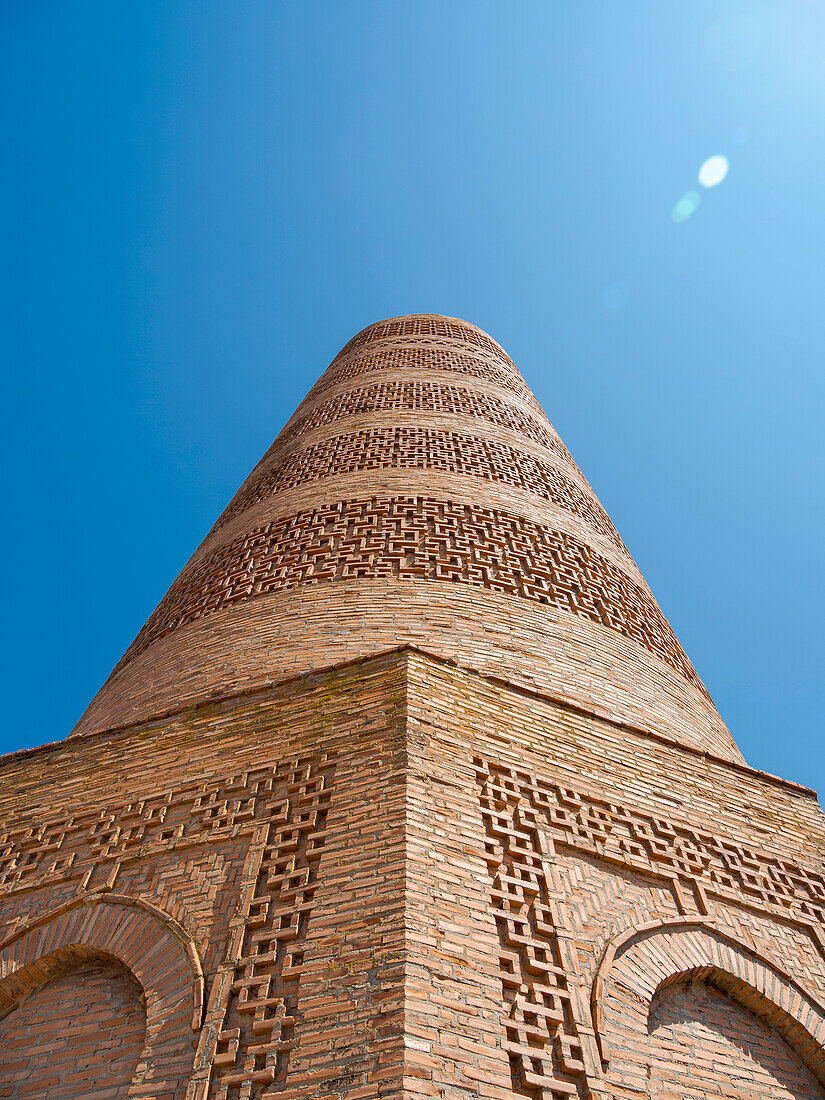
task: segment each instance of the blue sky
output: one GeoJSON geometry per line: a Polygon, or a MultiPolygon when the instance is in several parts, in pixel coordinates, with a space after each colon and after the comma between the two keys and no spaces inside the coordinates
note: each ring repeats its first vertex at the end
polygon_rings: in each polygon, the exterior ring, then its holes
{"type": "Polygon", "coordinates": [[[825,137],[825,6],[791,0],[779,2],[439,2],[38,3],[31,0],[0,9],[3,151],[3,339],[6,346],[5,726],[0,747],[7,750],[63,738],[234,491],[339,347],[366,323],[391,315],[429,311],[464,317],[490,332],[512,354],[611,515],[751,764],[825,789],[822,719],[825,381],[822,366],[825,137]],[[712,190],[697,184],[698,167],[713,153],[729,157],[729,176],[712,190]],[[692,217],[674,223],[673,205],[690,190],[701,196],[692,217]]]}

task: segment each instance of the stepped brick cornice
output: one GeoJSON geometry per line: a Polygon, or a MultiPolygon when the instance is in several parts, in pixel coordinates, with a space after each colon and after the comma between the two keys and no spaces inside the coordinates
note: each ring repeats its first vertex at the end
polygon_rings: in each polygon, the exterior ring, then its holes
{"type": "Polygon", "coordinates": [[[486,333],[461,320],[423,314],[393,319],[366,327],[341,350],[262,458],[135,640],[74,731],[79,734],[142,718],[209,697],[220,689],[243,689],[401,645],[423,643],[457,662],[668,736],[735,760],[739,752],[615,528],[511,359],[486,333]]]}

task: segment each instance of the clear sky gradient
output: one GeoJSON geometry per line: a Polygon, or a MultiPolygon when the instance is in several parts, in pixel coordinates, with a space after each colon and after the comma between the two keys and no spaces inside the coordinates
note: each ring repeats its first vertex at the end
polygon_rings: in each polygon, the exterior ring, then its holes
{"type": "Polygon", "coordinates": [[[4,252],[2,302],[5,370],[4,750],[64,737],[235,490],[340,346],[363,325],[393,314],[435,312],[464,317],[488,331],[511,353],[614,520],[750,763],[825,790],[822,729],[825,592],[823,304],[825,228],[825,4],[795,0],[602,2],[273,2],[28,3],[0,8],[4,252]],[[728,157],[728,177],[710,190],[698,184],[699,167],[712,154],[728,157]]]}

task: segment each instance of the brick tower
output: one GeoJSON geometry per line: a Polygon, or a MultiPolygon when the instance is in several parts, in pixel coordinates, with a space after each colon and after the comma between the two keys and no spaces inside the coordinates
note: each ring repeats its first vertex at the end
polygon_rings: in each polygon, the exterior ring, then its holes
{"type": "Polygon", "coordinates": [[[825,822],[813,792],[747,766],[614,527],[511,360],[489,336],[463,321],[425,314],[377,323],[343,348],[240,489],[66,740],[0,760],[0,1097],[151,1097],[172,1100],[297,1100],[304,1097],[583,1100],[822,1097],[825,1080],[825,872],[821,859],[825,822]]]}

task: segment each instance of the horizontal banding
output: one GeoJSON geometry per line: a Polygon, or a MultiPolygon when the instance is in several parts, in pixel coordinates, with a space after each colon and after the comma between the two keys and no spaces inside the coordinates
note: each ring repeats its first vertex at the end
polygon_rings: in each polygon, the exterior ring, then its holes
{"type": "Polygon", "coordinates": [[[345,358],[337,357],[310,391],[302,404],[308,404],[331,386],[373,373],[394,372],[401,375],[410,370],[428,370],[459,374],[483,382],[491,382],[509,391],[534,407],[539,407],[536,398],[522,379],[489,355],[443,344],[434,345],[423,341],[406,341],[402,347],[396,344],[370,346],[345,358]]]}
{"type": "Polygon", "coordinates": [[[539,443],[572,465],[572,457],[549,425],[490,394],[462,387],[423,381],[393,380],[363,386],[338,394],[295,419],[287,426],[276,441],[276,445],[282,445],[301,434],[343,418],[364,413],[375,414],[397,411],[413,411],[481,418],[497,425],[522,434],[539,443]]]}
{"type": "Polygon", "coordinates": [[[382,469],[434,470],[507,484],[531,493],[579,517],[625,552],[624,544],[598,501],[587,494],[561,470],[535,456],[516,449],[508,444],[450,430],[396,426],[367,429],[322,440],[302,450],[292,451],[263,469],[237,493],[215,525],[216,531],[251,506],[278,492],[341,474],[382,469]]]}
{"type": "Polygon", "coordinates": [[[505,364],[515,377],[520,377],[516,366],[504,350],[486,334],[466,322],[437,315],[413,315],[391,319],[371,325],[354,336],[336,356],[335,362],[346,358],[356,351],[373,342],[386,341],[406,337],[419,337],[432,338],[439,342],[446,340],[462,342],[471,348],[480,350],[505,364]]]}
{"type": "Polygon", "coordinates": [[[649,650],[701,690],[702,684],[653,598],[605,558],[570,536],[508,512],[416,497],[348,499],[277,519],[235,539],[183,571],[128,650],[118,668],[155,641],[179,627],[218,610],[281,590],[317,583],[383,576],[404,581],[449,580],[545,604],[582,616],[618,632],[649,650]]]}

